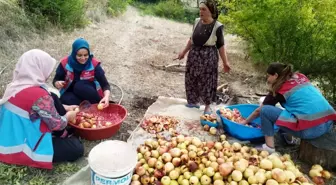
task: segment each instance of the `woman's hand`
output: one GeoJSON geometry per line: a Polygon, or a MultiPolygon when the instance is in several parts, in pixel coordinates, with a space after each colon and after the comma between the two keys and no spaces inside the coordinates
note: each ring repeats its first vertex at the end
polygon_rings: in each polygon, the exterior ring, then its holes
{"type": "Polygon", "coordinates": [[[179,53],[176,59],[179,59],[180,60],[184,58],[187,52],[191,49],[191,45],[192,45],[191,39],[189,39],[186,46],[183,51],[179,53]]]}
{"type": "Polygon", "coordinates": [[[107,96],[105,95],[101,100],[99,103],[99,104],[103,105],[103,108],[105,108],[109,106],[109,96],[107,96]]]}
{"type": "Polygon", "coordinates": [[[246,125],[249,123],[245,120],[243,120],[239,122],[239,124],[246,125]]]}
{"type": "Polygon", "coordinates": [[[62,89],[64,87],[65,83],[65,81],[56,81],[55,83],[55,87],[58,89],[62,89]]]}
{"type": "Polygon", "coordinates": [[[183,51],[179,53],[177,59],[181,60],[182,59],[184,58],[186,53],[183,51]]]}
{"type": "Polygon", "coordinates": [[[226,63],[223,63],[223,68],[224,72],[230,72],[231,68],[228,62],[224,62],[226,63]]]}
{"type": "Polygon", "coordinates": [[[79,106],[77,105],[63,105],[66,111],[68,112],[69,111],[73,111],[77,108],[79,108],[79,106]]]}
{"type": "Polygon", "coordinates": [[[72,121],[76,119],[76,114],[80,111],[78,110],[70,110],[72,111],[68,111],[65,115],[66,119],[67,117],[68,122],[72,121]]]}
{"type": "Polygon", "coordinates": [[[246,119],[247,120],[245,120],[241,123],[247,124],[249,123],[259,116],[260,116],[260,111],[263,105],[264,104],[260,105],[257,109],[253,110],[255,111],[251,113],[246,119]]]}
{"type": "Polygon", "coordinates": [[[223,70],[224,72],[228,72],[232,69],[231,68],[229,64],[225,48],[225,45],[220,48],[219,49],[219,53],[221,58],[223,62],[223,70]]]}

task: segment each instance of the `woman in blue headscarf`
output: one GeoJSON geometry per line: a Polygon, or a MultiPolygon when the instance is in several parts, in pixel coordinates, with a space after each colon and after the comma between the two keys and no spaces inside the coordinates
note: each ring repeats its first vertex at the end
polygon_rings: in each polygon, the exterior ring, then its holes
{"type": "Polygon", "coordinates": [[[97,103],[101,103],[105,109],[109,104],[110,86],[106,78],[105,73],[101,66],[99,61],[95,58],[93,56],[90,50],[88,42],[84,38],[80,38],[75,40],[72,46],[72,51],[70,56],[64,57],[59,65],[56,70],[56,74],[53,81],[53,85],[60,90],[61,97],[60,98],[62,103],[66,105],[78,105],[84,100],[88,100],[91,104],[97,103]]]}

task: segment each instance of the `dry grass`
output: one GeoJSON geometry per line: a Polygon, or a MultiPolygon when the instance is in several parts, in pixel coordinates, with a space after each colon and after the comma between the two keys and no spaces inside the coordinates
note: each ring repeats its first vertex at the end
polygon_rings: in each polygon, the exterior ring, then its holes
{"type": "MultiPolygon", "coordinates": [[[[0,65],[0,97],[4,93],[5,85],[11,81],[12,77],[12,72],[15,66],[15,64],[21,54],[30,49],[38,48],[44,50],[52,55],[58,60],[70,51],[71,43],[75,38],[65,40],[70,41],[65,43],[61,38],[69,33],[62,33],[61,29],[54,27],[50,27],[46,28],[46,32],[40,33],[33,27],[31,22],[22,10],[15,4],[15,0],[0,0],[0,40],[2,44],[0,46],[0,58],[1,56],[0,65]]],[[[107,19],[106,10],[106,6],[107,0],[97,0],[93,1],[87,1],[87,16],[91,23],[101,22],[107,19]]]]}
{"type": "Polygon", "coordinates": [[[0,50],[0,55],[1,59],[0,64],[0,76],[1,74],[0,83],[1,87],[0,88],[0,95],[2,95],[4,86],[8,82],[11,77],[11,72],[15,63],[14,58],[18,56],[20,52],[16,52],[21,42],[25,42],[26,37],[34,37],[34,29],[30,25],[30,21],[25,15],[23,11],[11,1],[7,0],[0,0],[0,39],[1,43],[0,50]]]}
{"type": "Polygon", "coordinates": [[[105,21],[108,17],[106,14],[107,10],[107,6],[108,0],[97,0],[93,1],[87,1],[87,8],[86,15],[93,23],[98,22],[98,23],[101,22],[105,21]]]}

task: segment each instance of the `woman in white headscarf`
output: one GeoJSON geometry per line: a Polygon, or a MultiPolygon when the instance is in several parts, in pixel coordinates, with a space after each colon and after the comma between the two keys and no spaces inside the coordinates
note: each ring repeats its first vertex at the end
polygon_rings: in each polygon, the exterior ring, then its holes
{"type": "Polygon", "coordinates": [[[46,83],[56,64],[56,60],[47,53],[41,50],[33,49],[23,54],[16,65],[13,75],[13,81],[8,85],[0,102],[0,133],[1,137],[0,144],[0,162],[48,169],[52,169],[52,162],[73,161],[77,159],[83,155],[84,148],[79,139],[71,136],[67,136],[65,129],[69,120],[75,119],[76,113],[75,106],[64,106],[60,104],[56,95],[49,92],[46,83]],[[55,136],[53,133],[61,130],[60,136],[55,136]]]}

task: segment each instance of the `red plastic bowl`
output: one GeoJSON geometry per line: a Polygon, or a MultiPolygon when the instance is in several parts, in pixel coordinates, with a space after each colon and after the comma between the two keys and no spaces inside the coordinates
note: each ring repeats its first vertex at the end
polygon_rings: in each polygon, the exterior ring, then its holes
{"type": "Polygon", "coordinates": [[[76,125],[71,124],[75,129],[75,134],[87,140],[92,140],[90,141],[97,140],[106,139],[111,137],[118,132],[122,123],[126,118],[127,114],[127,110],[122,106],[117,104],[111,104],[106,108],[102,110],[98,110],[97,107],[98,104],[92,104],[90,108],[83,111],[82,112],[88,113],[104,118],[104,121],[108,121],[113,123],[111,126],[103,128],[98,128],[94,129],[88,128],[82,128],[76,125]]]}

